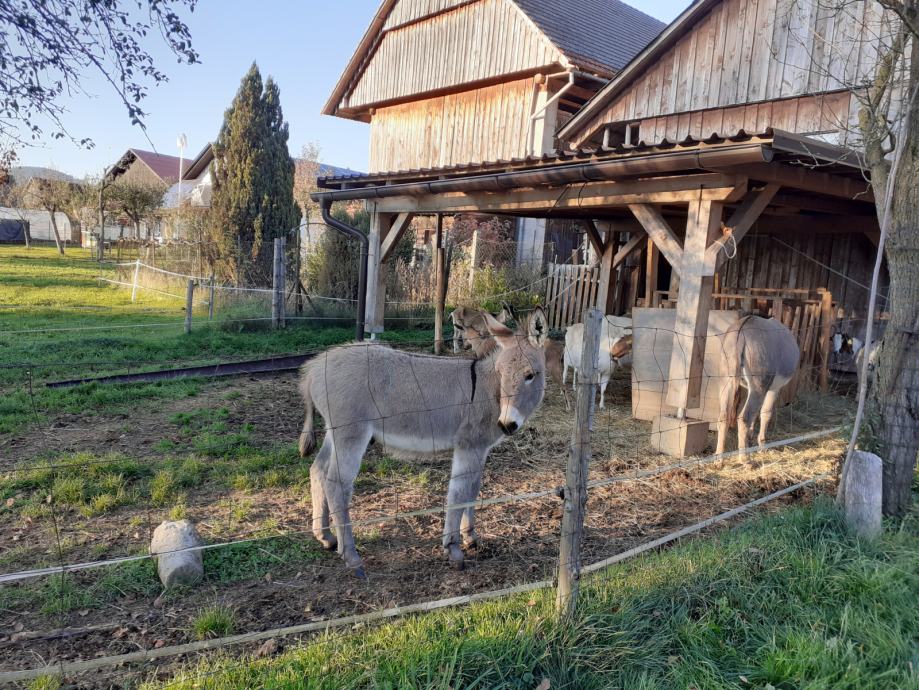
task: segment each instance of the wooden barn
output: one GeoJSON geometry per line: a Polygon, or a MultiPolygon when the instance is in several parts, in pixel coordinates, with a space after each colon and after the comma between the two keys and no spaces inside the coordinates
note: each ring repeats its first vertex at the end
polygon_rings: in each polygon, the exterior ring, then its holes
{"type": "MultiPolygon", "coordinates": [[[[596,268],[555,279],[573,281],[563,290],[561,326],[578,319],[585,306],[596,305],[608,313],[633,312],[637,350],[655,353],[653,377],[636,359],[632,410],[642,419],[667,415],[713,422],[712,398],[718,396],[706,365],[706,336],[724,310],[754,311],[780,319],[794,331],[803,350],[802,377],[826,388],[833,325],[842,317],[851,325],[865,319],[868,274],[879,232],[874,201],[859,149],[856,90],[874,76],[884,19],[874,2],[831,3],[824,0],[698,0],[592,93],[577,73],[554,91],[552,70],[577,56],[531,49],[514,27],[541,25],[527,20],[524,2],[385,2],[326,111],[371,120],[371,173],[321,180],[320,202],[363,199],[373,214],[365,323],[371,332],[382,327],[381,265],[414,214],[437,215],[470,212],[581,221],[598,259],[596,268]],[[485,85],[475,94],[476,117],[454,106],[446,89],[473,69],[498,62],[517,69],[523,55],[534,56],[524,89],[540,94],[523,113],[506,98],[496,108],[485,85]],[[510,143],[552,103],[561,108],[570,92],[559,94],[571,82],[586,104],[568,103],[571,113],[541,122],[542,150],[510,143]],[[409,22],[397,48],[387,49],[387,33],[409,22]],[[415,60],[431,46],[451,46],[440,59],[415,60]],[[460,33],[436,33],[445,26],[464,26],[460,33]],[[641,342],[642,323],[655,340],[641,342]],[[486,24],[476,12],[497,11],[486,24]],[[384,95],[397,103],[368,105],[384,95]],[[437,95],[423,100],[421,89],[437,95]],[[372,74],[374,85],[360,86],[372,74]]],[[[571,32],[592,26],[600,3],[568,1],[571,32]]],[[[611,45],[637,33],[621,26],[600,36],[611,45]]]]}

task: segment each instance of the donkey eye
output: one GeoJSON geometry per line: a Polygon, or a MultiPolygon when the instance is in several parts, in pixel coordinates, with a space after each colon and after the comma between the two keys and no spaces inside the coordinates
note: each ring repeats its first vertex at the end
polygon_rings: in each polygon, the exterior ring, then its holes
{"type": "Polygon", "coordinates": [[[526,374],[525,379],[525,381],[529,383],[530,382],[534,380],[535,376],[535,374],[531,372],[531,373],[526,374]]]}

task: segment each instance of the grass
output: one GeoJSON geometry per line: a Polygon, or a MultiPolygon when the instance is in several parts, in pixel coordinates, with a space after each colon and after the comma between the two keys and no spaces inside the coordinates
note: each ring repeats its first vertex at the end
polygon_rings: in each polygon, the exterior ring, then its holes
{"type": "Polygon", "coordinates": [[[235,623],[235,614],[232,609],[218,605],[213,605],[202,610],[197,614],[192,622],[191,631],[194,637],[199,640],[220,637],[232,634],[235,623]]]}
{"type": "MultiPolygon", "coordinates": [[[[664,690],[670,688],[807,690],[919,689],[919,608],[919,519],[916,514],[874,544],[851,537],[832,505],[827,501],[752,520],[734,529],[615,567],[585,581],[575,620],[562,626],[553,615],[554,592],[547,591],[415,617],[350,633],[325,634],[272,660],[245,660],[240,664],[226,656],[202,662],[169,680],[169,688],[198,688],[198,674],[208,673],[208,688],[268,687],[277,688],[473,688],[532,689],[548,678],[551,688],[664,690]]],[[[149,690],[162,686],[154,679],[145,686],[149,690]]]]}
{"type": "MultiPolygon", "coordinates": [[[[129,412],[134,406],[197,395],[201,381],[182,380],[136,385],[102,385],[88,384],[66,389],[46,389],[43,384],[48,381],[252,358],[322,349],[352,339],[354,330],[349,327],[323,327],[295,321],[288,328],[276,331],[231,328],[235,314],[211,323],[198,319],[190,334],[183,334],[183,301],[145,291],[137,303],[130,302],[130,291],[97,280],[99,276],[112,278],[113,270],[92,261],[88,251],[73,248],[62,258],[52,248],[0,246],[0,388],[0,434],[10,434],[60,413],[129,412]]],[[[387,339],[418,339],[423,333],[396,330],[386,333],[387,339]]],[[[204,444],[220,448],[219,439],[210,438],[204,444]]]]}

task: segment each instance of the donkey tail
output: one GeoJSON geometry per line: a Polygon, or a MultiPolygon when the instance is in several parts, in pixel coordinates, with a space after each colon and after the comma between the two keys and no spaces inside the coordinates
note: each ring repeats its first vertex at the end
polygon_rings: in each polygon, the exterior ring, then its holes
{"type": "Polygon", "coordinates": [[[308,372],[305,371],[300,383],[300,389],[304,403],[305,413],[305,417],[299,440],[299,453],[301,457],[305,457],[314,451],[316,447],[316,437],[313,420],[314,412],[314,406],[310,390],[311,378],[308,372]]]}

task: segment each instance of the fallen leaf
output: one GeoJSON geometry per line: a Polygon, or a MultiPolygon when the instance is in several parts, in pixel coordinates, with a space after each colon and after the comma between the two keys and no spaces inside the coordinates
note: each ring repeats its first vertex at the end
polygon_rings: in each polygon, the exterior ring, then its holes
{"type": "Polygon", "coordinates": [[[536,605],[536,603],[537,603],[535,599],[530,599],[527,603],[527,605],[528,607],[532,607],[536,605]]]}
{"type": "Polygon", "coordinates": [[[129,629],[125,627],[119,627],[114,631],[112,636],[116,639],[121,639],[129,633],[129,629]]]}
{"type": "Polygon", "coordinates": [[[155,640],[153,645],[154,649],[158,649],[166,645],[166,641],[162,639],[158,639],[156,640],[155,640]]]}
{"type": "Polygon", "coordinates": [[[261,658],[274,655],[278,650],[278,644],[275,638],[269,638],[259,647],[255,654],[256,658],[261,658]]]}
{"type": "Polygon", "coordinates": [[[14,632],[19,632],[23,630],[25,625],[21,622],[17,622],[13,627],[14,632]]]}
{"type": "Polygon", "coordinates": [[[88,615],[89,611],[89,609],[83,609],[79,611],[78,614],[80,617],[84,617],[88,615]]]}
{"type": "Polygon", "coordinates": [[[11,497],[6,500],[6,507],[12,507],[15,503],[15,499],[11,497]]]}
{"type": "Polygon", "coordinates": [[[550,690],[551,686],[551,683],[549,678],[544,677],[540,683],[536,688],[536,690],[550,690]]]}
{"type": "Polygon", "coordinates": [[[743,675],[740,675],[739,678],[743,683],[748,684],[749,684],[749,682],[748,678],[743,675]]]}
{"type": "Polygon", "coordinates": [[[153,607],[156,608],[160,608],[163,606],[164,602],[161,595],[156,598],[153,602],[153,607]]]}

